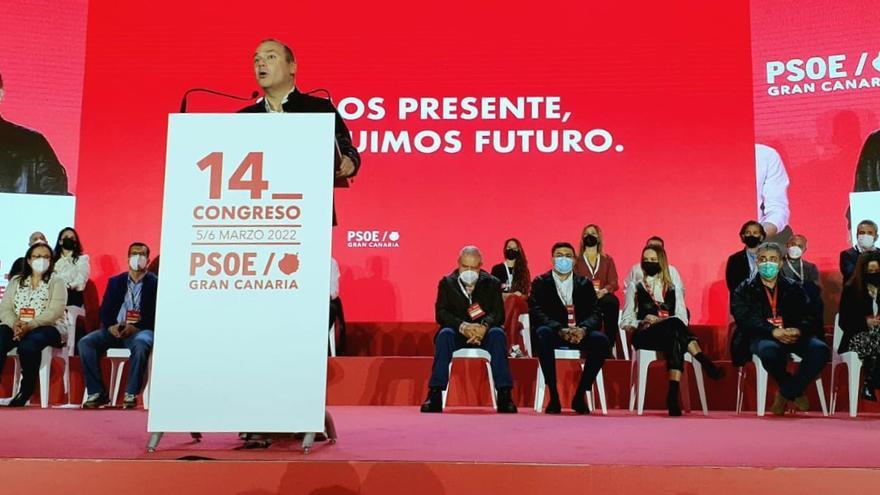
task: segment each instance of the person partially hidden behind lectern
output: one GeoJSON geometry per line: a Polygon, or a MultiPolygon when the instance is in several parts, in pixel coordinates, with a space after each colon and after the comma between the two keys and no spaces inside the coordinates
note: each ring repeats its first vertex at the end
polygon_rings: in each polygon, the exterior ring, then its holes
{"type": "Polygon", "coordinates": [[[504,309],[500,281],[482,269],[482,254],[476,246],[466,246],[460,251],[457,268],[439,282],[437,299],[435,305],[436,321],[441,327],[435,337],[435,354],[427,398],[421,407],[421,411],[427,413],[442,413],[442,393],[449,383],[449,365],[456,350],[471,346],[483,348],[490,353],[492,375],[497,392],[497,412],[502,413],[516,413],[517,409],[511,398],[512,380],[507,357],[507,343],[502,326],[504,322],[504,309]]]}
{"type": "Polygon", "coordinates": [[[128,249],[129,270],[109,279],[100,310],[102,328],[87,335],[78,344],[88,396],[82,408],[92,409],[107,405],[110,401],[100,372],[99,357],[110,348],[127,348],[131,351],[129,375],[122,407],[129,409],[136,407],[137,397],[143,389],[147,366],[153,343],[158,278],[147,270],[150,252],[147,245],[135,241],[128,249]]]}
{"type": "MultiPolygon", "coordinates": [[[[344,121],[330,100],[303,93],[296,88],[295,83],[297,64],[292,50],[286,44],[274,39],[265,39],[256,47],[253,60],[253,68],[257,82],[264,92],[264,96],[252,105],[241,109],[239,113],[331,113],[335,115],[335,133],[336,151],[334,188],[349,188],[349,180],[357,174],[361,163],[360,155],[352,142],[351,135],[344,121]]],[[[334,209],[334,225],[336,225],[336,218],[334,209]]]]}

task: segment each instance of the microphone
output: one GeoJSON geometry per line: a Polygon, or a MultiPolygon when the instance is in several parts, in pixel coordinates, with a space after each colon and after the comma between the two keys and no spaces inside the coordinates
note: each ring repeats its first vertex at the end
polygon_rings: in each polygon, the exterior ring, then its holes
{"type": "MultiPolygon", "coordinates": [[[[339,145],[338,138],[334,137],[334,142],[336,154],[335,155],[335,169],[338,170],[342,160],[343,156],[341,149],[339,145]]],[[[322,88],[318,88],[302,94],[307,95],[313,95],[317,93],[323,93],[328,101],[333,104],[331,93],[326,89],[322,88]]]]}
{"type": "Polygon", "coordinates": [[[182,99],[179,113],[186,113],[187,107],[187,98],[189,94],[197,92],[203,92],[241,101],[248,101],[256,98],[260,95],[258,91],[253,91],[249,97],[242,97],[204,88],[192,88],[185,92],[182,99]]]}
{"type": "Polygon", "coordinates": [[[326,99],[333,103],[332,97],[329,91],[325,89],[321,88],[320,88],[304,93],[306,95],[312,95],[318,93],[322,93],[326,95],[326,99]]]}

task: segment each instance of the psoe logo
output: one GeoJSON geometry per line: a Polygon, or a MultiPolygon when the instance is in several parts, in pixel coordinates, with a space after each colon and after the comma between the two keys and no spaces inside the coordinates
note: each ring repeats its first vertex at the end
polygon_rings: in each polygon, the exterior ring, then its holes
{"type": "Polygon", "coordinates": [[[347,233],[347,247],[352,248],[399,248],[400,233],[397,231],[384,230],[386,231],[376,230],[349,230],[347,233]]]}

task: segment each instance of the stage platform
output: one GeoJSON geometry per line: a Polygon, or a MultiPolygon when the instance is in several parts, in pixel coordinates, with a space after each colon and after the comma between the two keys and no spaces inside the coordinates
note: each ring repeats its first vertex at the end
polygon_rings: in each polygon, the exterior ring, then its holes
{"type": "Polygon", "coordinates": [[[661,411],[651,411],[641,418],[619,410],[606,416],[544,415],[525,410],[516,415],[497,415],[488,408],[454,407],[439,415],[422,414],[414,407],[345,406],[330,408],[339,430],[338,444],[317,443],[311,454],[305,457],[294,440],[282,440],[263,450],[237,450],[241,443],[234,434],[206,434],[202,442],[195,445],[187,434],[167,434],[155,454],[145,452],[147,411],[110,409],[95,411],[28,408],[1,410],[0,473],[6,493],[101,493],[109,488],[126,493],[226,493],[249,494],[290,493],[418,493],[422,495],[446,493],[571,493],[600,490],[604,493],[775,493],[874,493],[880,484],[877,453],[880,425],[876,414],[853,419],[840,415],[829,419],[812,413],[781,419],[719,413],[669,418],[661,411]]]}

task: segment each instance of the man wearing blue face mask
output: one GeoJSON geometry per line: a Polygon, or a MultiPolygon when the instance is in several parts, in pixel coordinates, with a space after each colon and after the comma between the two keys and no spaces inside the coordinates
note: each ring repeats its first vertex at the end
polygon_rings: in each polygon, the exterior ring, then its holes
{"type": "Polygon", "coordinates": [[[816,335],[815,314],[810,308],[808,297],[802,285],[780,275],[783,262],[783,252],[776,243],[764,243],[757,248],[757,260],[758,274],[753,279],[745,281],[735,289],[732,299],[732,312],[737,324],[736,332],[742,332],[749,342],[751,352],[760,358],[764,367],[777,383],[779,390],[770,409],[776,415],[783,415],[789,401],[802,411],[809,410],[810,405],[804,393],[807,385],[814,381],[829,360],[830,348],[816,335]],[[793,353],[803,358],[797,370],[793,375],[786,370],[789,356],[793,353]]]}
{"type": "Polygon", "coordinates": [[[102,328],[85,336],[78,344],[88,395],[83,407],[89,409],[98,408],[110,402],[101,374],[99,359],[109,348],[127,348],[131,351],[129,375],[122,407],[128,410],[137,406],[137,397],[142,390],[149,357],[153,344],[157,288],[157,277],[147,271],[150,253],[148,246],[137,241],[129,246],[128,253],[129,270],[109,279],[100,309],[102,328]]]}
{"type": "Polygon", "coordinates": [[[435,337],[435,353],[427,398],[421,407],[421,413],[442,413],[442,391],[446,389],[449,379],[449,365],[456,350],[469,346],[481,347],[491,354],[491,372],[497,392],[497,412],[502,413],[516,413],[517,409],[511,398],[512,379],[508,364],[506,339],[502,326],[504,322],[504,309],[500,281],[481,269],[482,257],[479,249],[474,246],[466,246],[460,252],[457,269],[439,281],[435,312],[440,329],[435,337]]]}
{"type": "Polygon", "coordinates": [[[610,341],[599,329],[602,325],[601,313],[598,309],[597,297],[592,281],[582,276],[572,273],[576,254],[573,246],[566,242],[558,242],[552,248],[553,269],[535,278],[532,284],[532,291],[529,301],[529,311],[531,324],[537,327],[538,353],[542,371],[549,391],[550,399],[545,410],[546,414],[560,414],[561,406],[557,387],[555,349],[559,347],[578,349],[585,355],[586,361],[571,406],[577,414],[589,414],[589,409],[585,400],[585,393],[592,388],[593,382],[610,353],[610,341]]]}

